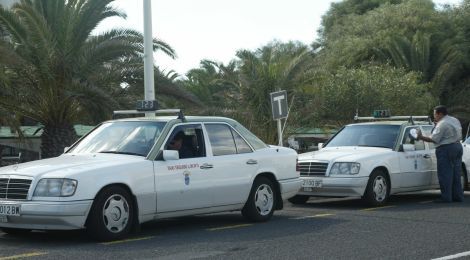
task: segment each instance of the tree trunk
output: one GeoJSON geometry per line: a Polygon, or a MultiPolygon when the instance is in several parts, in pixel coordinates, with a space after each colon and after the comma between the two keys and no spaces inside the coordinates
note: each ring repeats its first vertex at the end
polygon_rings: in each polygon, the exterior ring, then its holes
{"type": "Polygon", "coordinates": [[[60,126],[54,125],[46,125],[41,136],[41,154],[42,158],[48,158],[55,157],[60,155],[64,152],[64,148],[69,146],[73,144],[78,138],[76,134],[75,130],[71,124],[65,124],[60,126]]]}

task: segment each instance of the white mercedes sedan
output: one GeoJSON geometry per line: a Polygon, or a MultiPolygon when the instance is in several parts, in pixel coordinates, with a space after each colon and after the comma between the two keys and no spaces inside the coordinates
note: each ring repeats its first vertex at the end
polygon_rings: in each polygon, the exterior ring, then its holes
{"type": "Polygon", "coordinates": [[[294,196],[302,185],[296,165],[297,153],[292,149],[267,145],[236,121],[220,117],[181,117],[163,116],[159,117],[124,119],[104,122],[78,141],[59,157],[14,165],[0,168],[0,229],[7,233],[21,233],[33,230],[60,230],[85,229],[97,240],[113,240],[125,236],[144,222],[162,218],[238,210],[250,221],[268,221],[276,209],[282,209],[284,200],[294,196]]]}

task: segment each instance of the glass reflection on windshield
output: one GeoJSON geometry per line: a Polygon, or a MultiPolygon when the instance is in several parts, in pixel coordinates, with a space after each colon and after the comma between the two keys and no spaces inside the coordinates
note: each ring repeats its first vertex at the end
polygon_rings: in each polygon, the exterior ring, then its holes
{"type": "Polygon", "coordinates": [[[126,154],[143,156],[147,155],[160,135],[166,123],[164,122],[129,121],[117,121],[103,124],[92,132],[82,140],[74,147],[69,151],[72,153],[105,153],[126,154]]]}
{"type": "Polygon", "coordinates": [[[325,147],[352,146],[358,146],[377,147],[381,147],[393,149],[399,134],[400,130],[400,125],[380,125],[373,124],[369,125],[353,125],[347,126],[340,131],[325,147]]]}

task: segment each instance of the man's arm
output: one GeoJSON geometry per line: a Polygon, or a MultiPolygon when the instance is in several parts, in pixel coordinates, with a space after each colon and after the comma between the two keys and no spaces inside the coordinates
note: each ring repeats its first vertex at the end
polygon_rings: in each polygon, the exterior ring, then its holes
{"type": "Polygon", "coordinates": [[[421,130],[418,130],[417,133],[417,138],[418,140],[422,140],[426,142],[430,142],[435,143],[433,139],[429,137],[423,136],[421,130]]]}

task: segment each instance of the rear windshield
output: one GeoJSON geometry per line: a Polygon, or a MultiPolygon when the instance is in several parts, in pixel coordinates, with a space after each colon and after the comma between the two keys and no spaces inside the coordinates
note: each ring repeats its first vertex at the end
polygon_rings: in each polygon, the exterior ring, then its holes
{"type": "Polygon", "coordinates": [[[393,149],[400,132],[400,125],[377,125],[350,125],[345,127],[327,143],[326,147],[351,146],[381,147],[393,149]]]}

